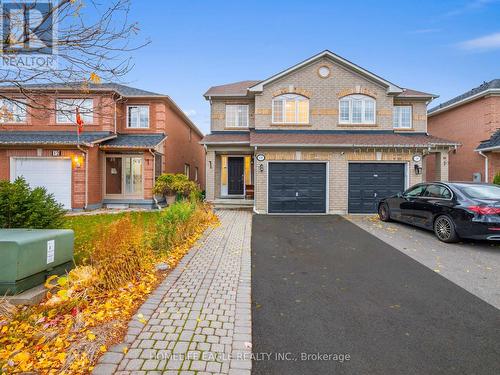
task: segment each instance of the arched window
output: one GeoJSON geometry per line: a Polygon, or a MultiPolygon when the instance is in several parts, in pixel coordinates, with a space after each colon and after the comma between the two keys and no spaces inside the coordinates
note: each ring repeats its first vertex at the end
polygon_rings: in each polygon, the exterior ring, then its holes
{"type": "Polygon", "coordinates": [[[375,124],[376,101],[372,97],[364,95],[356,95],[349,95],[341,98],[339,102],[339,122],[342,124],[375,124]]]}
{"type": "Polygon", "coordinates": [[[309,99],[303,96],[294,94],[284,94],[274,98],[272,102],[272,122],[277,123],[284,124],[288,123],[293,124],[309,124],[309,99]]]}

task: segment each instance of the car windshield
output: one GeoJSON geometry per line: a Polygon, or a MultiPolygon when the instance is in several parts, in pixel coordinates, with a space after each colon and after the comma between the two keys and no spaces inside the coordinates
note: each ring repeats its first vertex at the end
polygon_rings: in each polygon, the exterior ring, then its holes
{"type": "Polygon", "coordinates": [[[484,185],[460,185],[460,190],[466,195],[471,198],[480,199],[491,199],[500,200],[500,186],[484,185]]]}

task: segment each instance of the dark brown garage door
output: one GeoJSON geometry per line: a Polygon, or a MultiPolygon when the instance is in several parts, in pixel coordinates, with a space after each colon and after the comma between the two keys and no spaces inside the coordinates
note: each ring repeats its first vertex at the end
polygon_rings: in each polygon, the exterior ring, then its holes
{"type": "Polygon", "coordinates": [[[325,213],[326,209],[326,163],[284,163],[269,163],[269,184],[268,189],[269,209],[269,213],[325,213]]]}
{"type": "Polygon", "coordinates": [[[377,206],[379,199],[393,195],[404,190],[405,172],[405,165],[401,163],[349,163],[348,209],[349,213],[373,213],[377,212],[377,206]]]}

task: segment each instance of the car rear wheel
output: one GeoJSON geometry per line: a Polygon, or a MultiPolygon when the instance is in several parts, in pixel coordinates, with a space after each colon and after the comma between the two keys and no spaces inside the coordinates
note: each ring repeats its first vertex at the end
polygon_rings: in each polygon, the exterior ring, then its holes
{"type": "Polygon", "coordinates": [[[456,232],[454,223],[453,223],[452,219],[447,216],[442,215],[437,218],[434,223],[434,232],[438,239],[444,242],[449,243],[458,242],[459,238],[456,232]]]}
{"type": "Polygon", "coordinates": [[[387,204],[385,203],[383,203],[379,205],[378,212],[379,217],[381,221],[387,222],[391,221],[390,216],[389,208],[387,204]]]}

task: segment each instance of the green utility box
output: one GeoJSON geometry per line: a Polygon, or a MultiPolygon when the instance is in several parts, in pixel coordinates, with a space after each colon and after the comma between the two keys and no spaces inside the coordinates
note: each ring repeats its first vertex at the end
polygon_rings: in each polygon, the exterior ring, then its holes
{"type": "Polygon", "coordinates": [[[13,295],[44,283],[48,276],[56,274],[60,275],[71,269],[73,265],[74,231],[70,230],[18,229],[0,229],[0,295],[13,295]]]}

